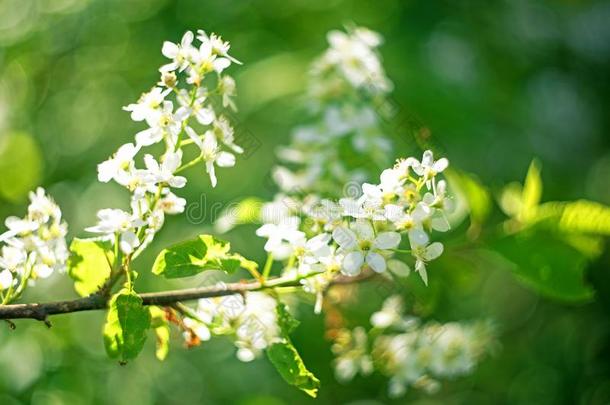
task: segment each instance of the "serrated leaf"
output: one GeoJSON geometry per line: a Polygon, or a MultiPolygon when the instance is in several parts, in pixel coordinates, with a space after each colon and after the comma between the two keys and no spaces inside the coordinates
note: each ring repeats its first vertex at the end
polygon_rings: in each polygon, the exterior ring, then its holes
{"type": "Polygon", "coordinates": [[[69,249],[71,253],[68,263],[68,274],[74,281],[74,287],[77,293],[82,296],[87,296],[99,290],[100,288],[110,276],[111,272],[111,264],[114,260],[114,255],[109,243],[95,240],[75,238],[72,242],[69,249]]]}
{"type": "Polygon", "coordinates": [[[122,362],[136,358],[140,351],[141,351],[146,340],[146,334],[151,325],[151,315],[149,310],[142,305],[142,300],[135,292],[124,289],[113,296],[109,303],[106,321],[103,332],[106,351],[110,358],[118,358],[122,362]]]}
{"type": "Polygon", "coordinates": [[[545,296],[565,301],[576,302],[582,302],[590,300],[594,292],[584,279],[584,272],[588,263],[587,257],[569,244],[545,232],[528,232],[506,237],[492,244],[495,250],[511,262],[510,269],[520,281],[545,296]]]}
{"type": "Polygon", "coordinates": [[[248,269],[256,269],[257,263],[248,260],[238,254],[230,253],[230,243],[216,238],[210,235],[201,235],[192,240],[181,242],[163,250],[157,257],[153,266],[153,274],[162,275],[167,278],[176,278],[192,276],[197,274],[205,270],[221,270],[231,274],[241,267],[248,269]]]}
{"type": "Polygon", "coordinates": [[[275,343],[268,348],[266,352],[269,359],[287,383],[300,389],[310,396],[315,398],[320,385],[319,381],[305,366],[298,352],[288,340],[284,342],[275,343]]]}

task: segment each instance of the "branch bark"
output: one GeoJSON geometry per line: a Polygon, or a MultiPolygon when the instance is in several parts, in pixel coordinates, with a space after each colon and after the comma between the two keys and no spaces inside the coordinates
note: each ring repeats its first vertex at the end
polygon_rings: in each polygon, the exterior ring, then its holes
{"type": "MultiPolygon", "coordinates": [[[[257,281],[249,282],[229,283],[223,286],[213,286],[139,294],[145,306],[151,305],[168,306],[178,302],[206,298],[225,296],[282,287],[294,287],[301,286],[300,280],[290,279],[279,277],[263,283],[257,281]]],[[[102,294],[94,294],[89,296],[72,300],[59,301],[42,303],[0,305],[0,320],[23,319],[33,319],[45,322],[49,326],[48,317],[53,315],[104,309],[107,305],[109,297],[102,294]]],[[[352,284],[373,277],[372,273],[367,272],[355,277],[345,277],[341,276],[332,281],[330,285],[352,284]]]]}

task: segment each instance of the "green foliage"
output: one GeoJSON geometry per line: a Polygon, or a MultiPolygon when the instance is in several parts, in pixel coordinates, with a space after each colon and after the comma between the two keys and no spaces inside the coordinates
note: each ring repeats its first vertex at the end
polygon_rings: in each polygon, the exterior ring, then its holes
{"type": "Polygon", "coordinates": [[[562,232],[592,234],[605,236],[610,235],[610,207],[599,203],[586,200],[579,200],[572,202],[549,202],[541,205],[538,211],[537,219],[555,227],[562,232]]]}
{"type": "Polygon", "coordinates": [[[299,354],[290,341],[284,341],[286,342],[276,343],[270,346],[267,350],[267,355],[269,359],[287,383],[300,389],[310,396],[315,398],[320,384],[319,380],[306,368],[299,354]]]}
{"type": "Polygon", "coordinates": [[[169,323],[165,317],[165,312],[160,308],[156,306],[151,306],[149,309],[151,317],[151,327],[154,331],[156,336],[156,352],[155,352],[157,359],[161,361],[165,360],[169,351],[170,329],[169,323]]]}
{"type": "Polygon", "coordinates": [[[0,196],[12,202],[20,202],[27,194],[31,190],[40,183],[42,170],[42,154],[38,145],[32,137],[25,133],[17,132],[0,137],[0,174],[0,196]]]}
{"type": "Polygon", "coordinates": [[[124,288],[112,297],[109,303],[107,317],[103,332],[106,351],[110,358],[118,358],[121,362],[125,362],[136,357],[142,349],[146,339],[146,332],[151,326],[151,314],[149,310],[142,305],[142,299],[133,291],[124,288]]]}
{"type": "Polygon", "coordinates": [[[255,262],[250,261],[238,254],[230,253],[230,243],[216,238],[210,235],[201,235],[194,239],[178,243],[163,250],[157,257],[153,266],[153,273],[171,279],[192,276],[197,274],[205,270],[221,270],[231,274],[241,267],[251,270],[256,270],[257,266],[255,262]]]}
{"type": "Polygon", "coordinates": [[[542,182],[540,174],[540,164],[535,160],[531,162],[531,163],[527,173],[523,189],[522,198],[522,204],[519,216],[522,220],[526,220],[534,216],[542,195],[542,182]]]}
{"type": "Polygon", "coordinates": [[[584,279],[584,272],[588,261],[585,255],[571,245],[548,233],[539,231],[537,232],[524,232],[503,238],[495,242],[492,246],[507,259],[511,262],[510,268],[517,278],[538,292],[548,297],[571,302],[584,302],[590,300],[593,296],[593,291],[586,283],[584,279]]]}
{"type": "Polygon", "coordinates": [[[522,223],[534,220],[537,212],[537,208],[541,198],[542,192],[542,182],[540,174],[540,164],[535,160],[531,162],[523,187],[517,182],[512,183],[505,187],[500,198],[500,205],[503,211],[509,216],[513,217],[522,223]]]}
{"type": "Polygon", "coordinates": [[[283,303],[278,301],[276,308],[278,323],[278,325],[282,331],[282,335],[286,337],[296,329],[300,323],[297,319],[293,317],[291,313],[288,311],[287,306],[283,303]]]}
{"type": "Polygon", "coordinates": [[[99,290],[99,289],[110,276],[114,255],[109,243],[95,240],[75,238],[70,245],[69,249],[71,253],[68,263],[68,274],[74,281],[74,287],[77,293],[82,296],[87,296],[99,290]]]}
{"type": "Polygon", "coordinates": [[[300,322],[291,315],[285,304],[278,300],[276,308],[278,323],[284,341],[272,344],[267,350],[267,356],[283,378],[289,384],[297,387],[312,397],[316,397],[319,386],[319,380],[309,371],[308,371],[296,349],[290,341],[289,334],[297,328],[300,322]]]}
{"type": "Polygon", "coordinates": [[[468,209],[470,213],[471,222],[473,226],[480,226],[487,218],[491,211],[492,201],[488,190],[480,182],[476,177],[467,173],[454,169],[450,169],[445,174],[451,185],[458,189],[455,192],[462,193],[468,204],[468,209]]]}

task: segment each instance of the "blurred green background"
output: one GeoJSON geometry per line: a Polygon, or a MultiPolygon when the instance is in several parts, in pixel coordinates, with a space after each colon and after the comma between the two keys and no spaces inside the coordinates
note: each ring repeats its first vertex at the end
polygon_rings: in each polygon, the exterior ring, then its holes
{"type": "MultiPolygon", "coordinates": [[[[542,161],[546,200],[586,198],[610,205],[610,69],[610,1],[414,1],[380,0],[374,2],[339,0],[243,1],[151,0],[0,0],[0,216],[23,215],[28,190],[43,184],[62,207],[73,237],[95,222],[95,211],[105,207],[126,207],[129,195],[117,185],[96,183],[96,166],[141,128],[120,107],[131,102],[158,80],[157,67],[166,62],[160,52],[162,40],[178,41],[185,30],[201,28],[219,33],[232,44],[232,55],[245,63],[230,70],[237,80],[240,127],[260,145],[247,159],[238,159],[237,168],[220,170],[218,187],[212,191],[202,168],[189,173],[190,186],[179,194],[188,199],[190,215],[170,218],[161,234],[135,268],[140,271],[139,290],[148,291],[188,284],[158,280],[147,271],[156,253],[168,243],[211,230],[211,222],[226,204],[252,194],[269,200],[275,191],[268,181],[275,146],[289,141],[290,128],[303,120],[299,104],[308,63],[326,47],[325,33],[352,21],[380,32],[387,40],[381,50],[388,75],[396,83],[392,103],[424,123],[454,165],[475,174],[495,192],[508,181],[521,180],[534,156],[542,161]]],[[[300,307],[302,323],[293,338],[309,368],[322,380],[322,388],[317,403],[411,403],[610,404],[610,259],[607,253],[586,271],[588,280],[596,291],[596,300],[585,305],[568,305],[541,298],[517,282],[505,268],[445,260],[431,266],[432,288],[414,292],[422,316],[443,321],[491,317],[501,327],[501,347],[470,376],[445,383],[438,394],[430,396],[414,391],[398,401],[386,398],[386,379],[377,375],[341,386],[332,376],[330,345],[324,338],[324,322],[307,304],[300,307]]],[[[265,358],[250,364],[239,363],[229,342],[219,338],[190,350],[182,349],[178,335],[165,363],[155,360],[152,338],[140,358],[123,368],[105,357],[101,335],[103,312],[54,317],[52,330],[32,321],[18,321],[15,332],[0,324],[0,404],[195,404],[257,404],[314,403],[303,394],[285,384],[265,358]]],[[[349,301],[345,309],[355,324],[363,323],[388,293],[372,285],[362,299],[349,301]]],[[[56,275],[29,292],[25,300],[75,297],[68,276],[56,275]]],[[[254,226],[245,226],[227,235],[235,250],[261,262],[263,240],[254,237],[254,226]]],[[[204,284],[204,277],[187,283],[204,284]]]]}

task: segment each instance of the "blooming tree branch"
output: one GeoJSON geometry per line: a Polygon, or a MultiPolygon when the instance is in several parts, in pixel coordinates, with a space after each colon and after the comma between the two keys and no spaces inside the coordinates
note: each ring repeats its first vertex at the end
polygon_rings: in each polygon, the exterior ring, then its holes
{"type": "MultiPolygon", "coordinates": [[[[301,287],[303,278],[298,279],[285,277],[279,277],[270,279],[263,283],[256,281],[221,284],[221,286],[207,286],[195,288],[173,290],[139,294],[143,306],[170,306],[178,302],[195,300],[205,298],[221,297],[251,292],[268,290],[285,287],[301,287]]],[[[71,300],[39,303],[0,305],[0,319],[4,320],[25,319],[32,319],[42,321],[47,321],[49,316],[70,313],[106,309],[109,299],[107,295],[97,293],[89,296],[71,300]]],[[[374,273],[362,273],[359,277],[341,277],[334,280],[331,285],[345,285],[364,281],[373,277],[374,273]]]]}
{"type": "MultiPolygon", "coordinates": [[[[248,271],[251,281],[138,294],[133,264],[161,230],[167,216],[183,213],[187,201],[173,193],[187,185],[186,171],[201,166],[215,188],[218,168],[232,167],[244,149],[235,143],[234,131],[226,112],[234,109],[235,81],[225,72],[231,65],[242,64],[229,54],[230,45],[215,34],[186,32],[179,43],[164,42],[161,53],[171,61],[160,68],[160,81],[134,103],[124,107],[133,120],[147,126],[97,167],[99,182],[116,182],[130,192],[130,209],[105,208],[97,212],[98,222],[84,230],[97,236],[65,243],[67,229],[58,206],[41,188],[30,195],[31,202],[25,219],[9,218],[0,257],[0,320],[32,318],[47,323],[51,315],[105,309],[104,343],[108,356],[123,363],[137,358],[151,330],[157,338],[157,357],[162,361],[168,353],[171,327],[179,329],[188,347],[196,346],[216,335],[232,339],[238,360],[249,362],[265,353],[286,381],[311,396],[316,396],[320,381],[308,370],[289,336],[299,324],[282,298],[295,292],[315,298],[314,313],[323,313],[325,295],[333,285],[358,283],[381,273],[389,279],[409,276],[412,267],[427,286],[428,264],[443,254],[444,246],[435,238],[450,229],[447,213],[452,202],[446,181],[441,177],[450,164],[446,158],[436,158],[429,149],[419,158],[388,160],[392,148],[372,103],[387,96],[392,86],[383,69],[378,49],[383,39],[372,31],[354,26],[345,32],[332,31],[328,37],[330,47],[312,66],[308,96],[313,123],[295,130],[291,145],[278,151],[284,166],[275,167],[273,177],[282,191],[255,216],[260,225],[255,234],[266,239],[267,261],[260,272],[258,264],[231,250],[229,242],[205,234],[164,248],[158,255],[151,269],[154,275],[168,279],[187,278],[213,269],[230,275],[248,271]],[[15,305],[25,289],[56,271],[68,272],[81,299],[15,305]],[[375,163],[374,169],[342,163],[341,146],[346,144],[350,154],[375,163]],[[155,145],[160,154],[140,153],[155,145]],[[181,303],[198,299],[195,308],[181,303]],[[347,196],[336,193],[348,187],[347,196]]],[[[362,333],[355,331],[356,351],[349,344],[336,346],[338,377],[370,372],[369,359],[375,354],[362,350],[362,333]]],[[[400,393],[420,380],[402,378],[403,367],[391,369],[393,392],[400,393]]],[[[464,342],[451,338],[447,345],[465,348],[464,342]]],[[[424,378],[427,367],[419,367],[417,377],[424,378]]],[[[413,347],[429,349],[431,343],[426,341],[413,347]]],[[[420,337],[419,329],[401,330],[420,337]]],[[[479,357],[464,356],[472,364],[479,357]]],[[[433,368],[438,376],[446,375],[433,368]]]]}

